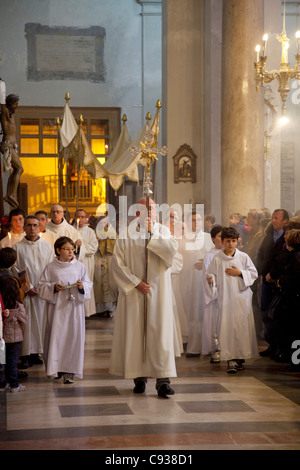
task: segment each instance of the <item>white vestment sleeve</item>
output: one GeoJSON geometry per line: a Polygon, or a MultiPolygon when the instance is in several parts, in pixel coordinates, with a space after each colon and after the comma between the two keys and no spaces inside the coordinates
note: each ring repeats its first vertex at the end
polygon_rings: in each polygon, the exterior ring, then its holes
{"type": "Polygon", "coordinates": [[[121,239],[117,239],[114,251],[111,262],[111,271],[117,285],[126,295],[130,294],[142,280],[133,274],[125,262],[125,249],[124,245],[125,241],[121,239]]]}
{"type": "Polygon", "coordinates": [[[49,266],[47,266],[44,270],[38,284],[37,289],[40,297],[50,303],[55,304],[57,299],[57,293],[55,293],[54,288],[55,285],[58,280],[54,282],[49,282],[49,266]]]}
{"type": "Polygon", "coordinates": [[[253,263],[251,259],[247,255],[247,260],[246,264],[245,269],[241,269],[242,275],[242,277],[239,277],[239,284],[240,290],[244,290],[249,287],[254,283],[258,276],[258,274],[256,268],[253,263]]]}

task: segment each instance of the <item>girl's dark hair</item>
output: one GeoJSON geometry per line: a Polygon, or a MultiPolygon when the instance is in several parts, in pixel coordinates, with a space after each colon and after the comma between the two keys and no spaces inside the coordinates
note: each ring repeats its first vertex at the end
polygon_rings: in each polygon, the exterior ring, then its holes
{"type": "Polygon", "coordinates": [[[76,246],[74,242],[68,237],[64,236],[59,238],[55,241],[54,248],[56,256],[59,256],[59,253],[57,252],[57,248],[60,249],[61,249],[64,244],[69,243],[73,246],[74,249],[76,249],[76,246]]]}
{"type": "Polygon", "coordinates": [[[8,269],[13,266],[16,261],[17,257],[17,253],[16,252],[13,248],[7,247],[0,249],[0,268],[8,269]]]}
{"type": "Polygon", "coordinates": [[[222,230],[221,235],[221,239],[223,240],[226,238],[233,239],[237,239],[238,241],[239,236],[240,236],[238,231],[233,227],[224,227],[222,230]]]}
{"type": "Polygon", "coordinates": [[[4,307],[8,309],[12,309],[17,308],[17,301],[20,302],[20,292],[16,282],[12,277],[8,276],[4,276],[0,278],[0,292],[3,300],[4,306],[4,307]]]}

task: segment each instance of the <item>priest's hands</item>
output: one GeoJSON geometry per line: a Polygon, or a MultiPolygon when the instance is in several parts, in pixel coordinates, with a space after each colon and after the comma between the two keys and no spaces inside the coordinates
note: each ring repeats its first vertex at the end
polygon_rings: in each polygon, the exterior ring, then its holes
{"type": "Polygon", "coordinates": [[[202,270],[203,268],[203,264],[204,260],[203,259],[199,259],[194,265],[194,268],[198,270],[202,270]]]}
{"type": "Polygon", "coordinates": [[[38,291],[37,288],[33,287],[33,288],[27,291],[26,294],[31,297],[37,296],[38,295],[38,291]]]}
{"type": "Polygon", "coordinates": [[[148,294],[150,290],[150,286],[149,283],[147,283],[143,281],[141,281],[136,287],[139,291],[146,295],[147,294],[148,294]]]}
{"type": "Polygon", "coordinates": [[[237,276],[235,277],[241,276],[242,273],[240,269],[233,265],[231,268],[229,268],[225,269],[225,273],[229,275],[230,276],[237,276]]]}

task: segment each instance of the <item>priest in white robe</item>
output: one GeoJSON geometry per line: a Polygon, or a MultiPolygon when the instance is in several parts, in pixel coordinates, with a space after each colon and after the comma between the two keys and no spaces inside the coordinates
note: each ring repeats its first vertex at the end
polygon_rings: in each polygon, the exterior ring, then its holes
{"type": "Polygon", "coordinates": [[[37,286],[41,275],[46,265],[52,261],[54,256],[54,251],[50,244],[39,237],[39,220],[34,216],[28,216],[25,220],[25,237],[13,247],[16,251],[17,255],[16,267],[19,272],[26,271],[30,284],[30,288],[27,292],[24,301],[24,305],[29,318],[27,328],[25,332],[20,354],[23,364],[23,369],[29,365],[40,362],[38,355],[43,353],[43,333],[44,323],[45,301],[38,295],[37,286]]]}
{"type": "Polygon", "coordinates": [[[202,219],[200,214],[196,212],[188,215],[186,222],[185,232],[183,237],[179,244],[179,250],[183,257],[183,268],[180,274],[180,289],[184,303],[184,307],[187,317],[188,338],[187,345],[186,357],[200,356],[202,345],[203,300],[202,276],[203,274],[203,260],[205,255],[214,247],[210,234],[203,232],[202,227],[202,219]]]}
{"type": "Polygon", "coordinates": [[[57,238],[57,234],[47,228],[48,220],[48,215],[46,211],[40,210],[36,212],[35,211],[35,215],[39,220],[40,226],[40,230],[39,234],[40,238],[41,238],[49,243],[50,243],[54,251],[54,244],[57,238]]]}
{"type": "Polygon", "coordinates": [[[221,237],[222,226],[216,225],[211,228],[210,233],[214,246],[204,257],[203,266],[203,276],[202,276],[204,300],[203,313],[202,342],[202,352],[205,356],[211,354],[211,362],[214,363],[220,362],[219,342],[220,320],[217,295],[217,290],[215,290],[215,296],[211,295],[211,291],[207,289],[207,285],[206,275],[209,274],[207,270],[213,259],[223,248],[221,237]]]}
{"type": "Polygon", "coordinates": [[[253,312],[252,309],[252,291],[250,287],[258,277],[257,271],[249,256],[245,253],[240,251],[236,248],[238,240],[239,233],[232,227],[222,229],[222,238],[224,249],[217,254],[213,259],[208,268],[207,273],[211,274],[211,278],[207,282],[207,287],[210,291],[213,297],[215,294],[215,289],[217,289],[218,304],[220,315],[220,331],[219,336],[221,355],[221,360],[226,360],[229,362],[228,366],[228,372],[234,372],[239,369],[235,365],[232,369],[230,362],[236,362],[241,369],[241,361],[257,356],[257,343],[253,312]],[[236,232],[236,239],[230,239],[232,230],[236,232]],[[230,243],[231,249],[226,250],[230,243]]]}
{"type": "Polygon", "coordinates": [[[62,237],[55,242],[55,253],[57,257],[45,268],[38,285],[39,295],[47,302],[46,313],[46,322],[44,348],[44,357],[47,376],[51,378],[59,378],[63,376],[65,384],[73,383],[73,375],[81,379],[83,375],[85,334],[85,325],[84,302],[90,298],[92,284],[87,275],[85,266],[74,257],[75,244],[69,239],[62,237]],[[68,284],[74,286],[70,288],[65,288],[68,284]]]}
{"type": "Polygon", "coordinates": [[[112,316],[116,306],[118,294],[118,289],[111,270],[111,262],[117,237],[117,233],[107,217],[106,217],[99,220],[96,227],[96,232],[98,247],[95,257],[94,287],[96,306],[96,311],[99,313],[107,312],[108,316],[112,316]]]}
{"type": "Polygon", "coordinates": [[[75,243],[77,247],[81,246],[82,242],[80,233],[75,227],[68,223],[64,217],[64,211],[62,206],[58,205],[51,206],[50,215],[51,220],[47,223],[47,230],[50,230],[55,233],[57,238],[64,236],[68,237],[75,243]]]}
{"type": "MultiPolygon", "coordinates": [[[[96,236],[94,230],[87,226],[87,216],[85,210],[81,209],[78,209],[75,214],[76,223],[78,223],[78,228],[79,234],[82,239],[82,244],[80,249],[80,253],[78,259],[83,263],[86,268],[87,274],[89,279],[93,280],[94,276],[95,266],[95,254],[98,248],[98,244],[96,236]]],[[[94,292],[94,288],[91,288],[91,294],[90,299],[85,301],[84,306],[85,312],[85,316],[88,317],[96,313],[95,297],[94,292]]]]}
{"type": "Polygon", "coordinates": [[[155,221],[156,215],[154,202],[150,201],[150,215],[146,214],[146,202],[144,198],[140,203],[140,211],[139,218],[131,222],[126,234],[121,234],[116,243],[111,268],[119,289],[119,294],[116,312],[110,367],[110,373],[116,375],[134,379],[135,384],[134,393],[141,393],[145,392],[147,377],[156,378],[156,388],[159,397],[167,398],[175,392],[170,386],[170,377],[176,377],[175,355],[173,298],[170,268],[177,250],[177,243],[171,235],[169,230],[155,221]],[[147,274],[145,278],[146,258],[145,251],[148,257],[147,274]],[[150,233],[150,240],[146,239],[150,233]],[[147,306],[145,310],[145,300],[147,306]]]}

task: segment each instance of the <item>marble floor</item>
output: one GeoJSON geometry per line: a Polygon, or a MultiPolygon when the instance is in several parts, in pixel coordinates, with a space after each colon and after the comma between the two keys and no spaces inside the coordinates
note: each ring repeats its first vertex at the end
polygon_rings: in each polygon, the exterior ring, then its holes
{"type": "MultiPolygon", "coordinates": [[[[226,364],[212,365],[207,357],[188,358],[183,354],[177,361],[178,378],[171,380],[176,394],[166,400],[157,397],[154,380],[149,379],[145,395],[133,395],[133,382],[109,375],[108,371],[113,329],[113,318],[91,317],[86,320],[86,338],[84,378],[71,385],[65,385],[59,380],[50,380],[45,376],[44,365],[36,365],[28,369],[28,378],[21,382],[26,386],[26,391],[14,394],[4,392],[0,393],[0,450],[99,450],[103,451],[146,450],[168,451],[209,450],[300,450],[300,374],[286,371],[286,364],[278,364],[268,358],[258,357],[246,363],[245,370],[235,375],[226,374],[226,364]]],[[[266,346],[260,341],[260,349],[266,346]]]]}

